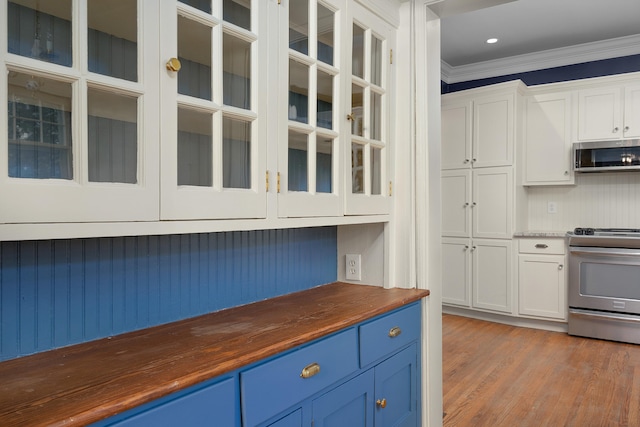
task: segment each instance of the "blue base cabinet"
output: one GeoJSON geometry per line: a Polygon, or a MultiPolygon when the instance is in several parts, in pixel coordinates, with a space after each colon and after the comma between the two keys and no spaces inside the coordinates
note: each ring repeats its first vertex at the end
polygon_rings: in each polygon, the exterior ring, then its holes
{"type": "Polygon", "coordinates": [[[166,397],[98,423],[93,426],[132,427],[150,426],[158,427],[193,426],[210,426],[239,427],[240,423],[237,393],[237,378],[232,377],[207,385],[193,387],[166,397]]]}
{"type": "Polygon", "coordinates": [[[132,427],[145,426],[290,427],[418,427],[420,416],[419,395],[421,310],[420,301],[404,307],[257,363],[225,376],[174,394],[96,424],[100,426],[132,427]]]}
{"type": "Polygon", "coordinates": [[[415,303],[304,347],[281,356],[240,373],[240,382],[242,401],[243,426],[256,427],[417,427],[419,423],[419,399],[418,380],[420,373],[419,341],[421,328],[420,303],[415,303]],[[303,369],[308,366],[317,366],[317,371],[311,378],[303,378],[303,369]]]}

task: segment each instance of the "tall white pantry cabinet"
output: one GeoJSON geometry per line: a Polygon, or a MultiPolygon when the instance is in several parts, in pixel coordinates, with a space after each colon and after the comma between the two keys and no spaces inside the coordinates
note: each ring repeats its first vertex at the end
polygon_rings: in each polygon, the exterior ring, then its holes
{"type": "Polygon", "coordinates": [[[484,88],[468,90],[442,96],[442,250],[443,304],[500,313],[513,314],[515,310],[513,235],[519,225],[524,223],[524,190],[516,183],[516,162],[521,130],[517,126],[522,110],[524,85],[520,82],[511,82],[484,88]]]}

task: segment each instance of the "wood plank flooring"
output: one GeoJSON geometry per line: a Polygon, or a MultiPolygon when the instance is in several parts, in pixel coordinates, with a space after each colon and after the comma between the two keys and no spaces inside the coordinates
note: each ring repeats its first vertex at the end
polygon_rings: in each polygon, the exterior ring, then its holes
{"type": "Polygon", "coordinates": [[[626,426],[640,426],[640,345],[625,344],[570,336],[562,333],[515,327],[445,314],[443,318],[443,371],[444,427],[488,426],[495,427],[538,427],[573,426],[577,427],[626,426]]]}

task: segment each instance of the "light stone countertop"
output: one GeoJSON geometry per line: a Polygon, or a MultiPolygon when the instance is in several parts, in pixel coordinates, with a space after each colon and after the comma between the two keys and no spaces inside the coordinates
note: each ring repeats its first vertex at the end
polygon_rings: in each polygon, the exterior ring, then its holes
{"type": "Polygon", "coordinates": [[[527,238],[531,237],[536,238],[544,237],[549,238],[565,238],[567,231],[522,231],[514,233],[513,237],[518,238],[527,238]]]}

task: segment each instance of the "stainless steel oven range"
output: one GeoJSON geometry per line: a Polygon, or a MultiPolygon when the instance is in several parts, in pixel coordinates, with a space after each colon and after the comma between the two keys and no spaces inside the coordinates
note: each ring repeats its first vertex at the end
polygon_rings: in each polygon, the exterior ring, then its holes
{"type": "Polygon", "coordinates": [[[574,335],[640,344],[640,229],[607,229],[577,228],[572,232],[567,233],[569,240],[568,300],[569,304],[568,333],[574,335]]]}

